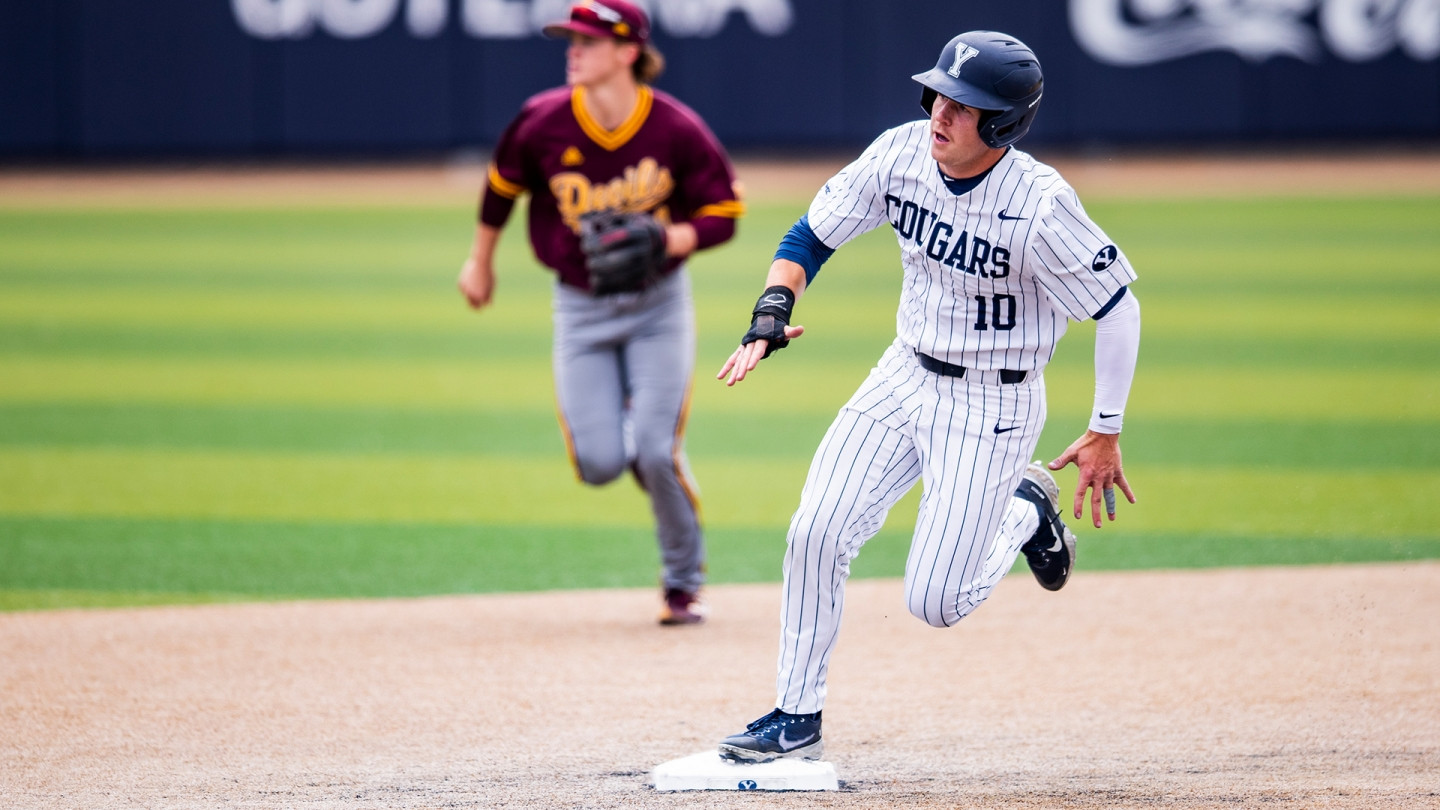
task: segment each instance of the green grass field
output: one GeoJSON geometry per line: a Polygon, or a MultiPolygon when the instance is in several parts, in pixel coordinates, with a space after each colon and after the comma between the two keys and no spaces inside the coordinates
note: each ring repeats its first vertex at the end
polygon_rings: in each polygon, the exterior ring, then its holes
{"type": "MultiPolygon", "coordinates": [[[[556,427],[549,366],[549,276],[536,268],[515,222],[505,236],[496,306],[478,315],[467,311],[453,286],[474,222],[469,206],[236,207],[195,204],[171,208],[0,208],[0,609],[262,599],[385,596],[656,584],[658,567],[645,499],[628,480],[597,490],[576,483],[556,427]]],[[[1145,336],[1122,447],[1140,502],[1100,532],[1079,524],[1082,569],[1326,563],[1440,557],[1435,503],[1440,478],[1440,197],[1273,199],[1101,199],[1088,207],[1138,267],[1145,336]]],[[[814,447],[833,415],[893,336],[899,274],[892,235],[878,231],[836,254],[797,311],[808,335],[732,390],[711,379],[744,329],[776,239],[803,209],[803,202],[752,200],[738,240],[693,261],[700,339],[688,449],[703,495],[713,583],[777,580],[786,527],[814,447]]],[[[1093,325],[1075,325],[1047,373],[1051,416],[1039,452],[1053,458],[1083,429],[1089,414],[1093,325]]],[[[856,576],[899,576],[913,522],[913,492],[854,564],[856,576]]]]}

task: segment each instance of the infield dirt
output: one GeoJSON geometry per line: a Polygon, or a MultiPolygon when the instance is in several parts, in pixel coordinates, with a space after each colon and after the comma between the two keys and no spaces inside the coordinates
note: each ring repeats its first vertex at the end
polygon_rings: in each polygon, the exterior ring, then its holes
{"type": "MultiPolygon", "coordinates": [[[[649,590],[0,613],[0,808],[35,808],[623,808],[838,807],[843,808],[1440,807],[1440,563],[1133,573],[1089,573],[1081,570],[1062,593],[1045,593],[1024,575],[1008,577],[986,605],[954,629],[934,630],[907,615],[895,580],[853,581],[824,720],[828,759],[838,768],[843,790],[828,794],[658,793],[647,786],[649,770],[663,761],[704,750],[771,708],[779,585],[720,586],[708,591],[715,615],[706,627],[662,628],[654,624],[659,595],[649,590]]],[[[481,175],[469,164],[384,169],[0,171],[0,206],[216,203],[321,204],[403,199],[432,205],[472,199],[481,175]]],[[[1084,196],[1194,194],[1433,193],[1440,190],[1440,155],[1410,156],[1153,159],[1054,161],[1084,196]]],[[[739,171],[754,193],[809,195],[839,161],[741,164],[739,171]]]]}
{"type": "Polygon", "coordinates": [[[827,758],[837,766],[843,790],[828,794],[658,793],[646,784],[655,764],[706,749],[771,707],[779,585],[724,586],[710,589],[715,616],[705,627],[661,628],[654,621],[658,596],[648,590],[20,613],[0,616],[0,793],[7,808],[526,808],[935,807],[1024,808],[1440,807],[1440,562],[1410,564],[1140,573],[1084,573],[1058,594],[1043,591],[1024,575],[1007,577],[987,604],[955,628],[937,631],[907,615],[896,580],[852,581],[826,712],[827,758]]]}

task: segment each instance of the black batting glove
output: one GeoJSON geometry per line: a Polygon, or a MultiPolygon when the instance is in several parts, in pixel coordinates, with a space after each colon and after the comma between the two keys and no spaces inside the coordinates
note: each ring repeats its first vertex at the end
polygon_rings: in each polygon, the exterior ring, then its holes
{"type": "Polygon", "coordinates": [[[752,324],[741,340],[742,347],[761,339],[767,341],[767,347],[762,359],[767,358],[774,352],[787,346],[790,340],[785,336],[785,329],[789,324],[796,298],[794,292],[785,286],[773,286],[766,289],[757,302],[752,314],[752,324]]]}

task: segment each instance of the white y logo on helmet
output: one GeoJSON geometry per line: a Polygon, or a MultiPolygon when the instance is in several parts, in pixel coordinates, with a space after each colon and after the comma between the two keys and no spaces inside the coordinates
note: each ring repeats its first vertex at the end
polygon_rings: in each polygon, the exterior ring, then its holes
{"type": "Polygon", "coordinates": [[[963,42],[958,42],[955,47],[956,53],[956,57],[954,62],[947,72],[950,76],[958,79],[960,76],[960,71],[963,64],[970,59],[979,55],[979,51],[973,47],[963,42]]]}

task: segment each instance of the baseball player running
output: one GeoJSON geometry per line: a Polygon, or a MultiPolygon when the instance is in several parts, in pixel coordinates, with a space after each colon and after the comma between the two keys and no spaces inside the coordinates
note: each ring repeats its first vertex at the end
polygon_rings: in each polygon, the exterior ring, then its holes
{"type": "Polygon", "coordinates": [[[834,420],[815,455],[787,536],[775,709],[719,744],[720,754],[735,761],[764,762],[780,757],[819,758],[828,663],[837,640],[850,561],[881,526],[888,510],[919,480],[924,491],[903,579],[910,613],[935,627],[951,627],[978,607],[1021,553],[1045,589],[1063,588],[1074,565],[1076,540],[1059,516],[1059,489],[1050,472],[1075,462],[1080,474],[1072,511],[1080,519],[1088,490],[1095,527],[1099,527],[1102,496],[1112,521],[1117,485],[1132,504],[1136,499],[1122,471],[1118,440],[1139,346],[1139,306],[1127,287],[1136,277],[1124,255],[1086,214],[1071,187],[1051,168],[1012,146],[1030,129],[1042,94],[1042,71],[1033,52],[1012,36],[976,30],[947,42],[934,69],[915,76],[928,117],[884,132],[860,156],[828,181],[780,244],[747,334],[716,376],[734,386],[761,361],[803,334],[803,327],[789,325],[793,306],[833,251],[863,233],[888,223],[897,237],[904,269],[895,340],[834,420]],[[1097,319],[1094,408],[1088,431],[1047,466],[1030,462],[1047,413],[1043,371],[1070,320],[1097,319]]]}
{"type": "Polygon", "coordinates": [[[610,482],[629,468],[650,497],[663,567],[662,624],[696,624],[705,618],[700,592],[705,554],[695,486],[682,445],[693,373],[695,330],[690,284],[683,262],[690,253],[728,241],[743,210],[729,158],[703,121],[683,103],[649,86],[663,68],[663,58],[649,42],[650,22],[641,8],[622,0],[576,2],[567,21],[545,27],[546,35],[567,38],[566,85],[531,97],[498,140],[483,196],[473,248],[458,278],[459,289],[473,309],[490,304],[495,286],[493,259],[499,235],[521,193],[530,192],[529,237],[537,259],[555,272],[553,365],[562,432],[579,479],[594,486],[610,482]]]}

